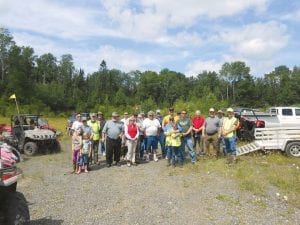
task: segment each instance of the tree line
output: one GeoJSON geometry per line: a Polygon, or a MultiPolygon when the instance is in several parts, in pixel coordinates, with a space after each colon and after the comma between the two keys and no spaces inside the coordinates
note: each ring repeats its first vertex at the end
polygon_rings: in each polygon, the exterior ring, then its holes
{"type": "Polygon", "coordinates": [[[300,67],[295,66],[292,70],[284,65],[278,66],[271,72],[258,77],[251,75],[250,68],[244,61],[225,62],[219,71],[205,71],[194,77],[188,77],[181,73],[167,69],[163,69],[159,72],[151,71],[142,72],[137,70],[126,73],[117,69],[108,69],[106,61],[99,62],[99,67],[97,71],[86,74],[83,69],[75,67],[72,56],[68,54],[62,55],[59,59],[50,53],[37,56],[31,47],[18,46],[14,41],[13,37],[7,29],[0,27],[0,87],[1,93],[0,97],[1,109],[0,114],[8,116],[16,111],[13,103],[7,99],[12,93],[16,94],[22,113],[38,113],[55,114],[79,111],[99,111],[110,112],[114,110],[123,111],[146,111],[150,109],[160,108],[164,109],[172,106],[194,110],[198,108],[205,110],[212,106],[219,108],[230,105],[257,108],[280,105],[290,105],[300,103],[300,67]]]}

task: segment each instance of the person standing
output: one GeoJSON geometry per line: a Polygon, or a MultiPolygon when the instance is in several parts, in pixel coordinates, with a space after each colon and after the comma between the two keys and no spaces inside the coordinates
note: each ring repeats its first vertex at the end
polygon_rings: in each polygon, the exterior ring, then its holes
{"type": "Polygon", "coordinates": [[[139,138],[137,146],[137,150],[139,154],[137,155],[139,155],[139,159],[142,160],[144,159],[145,143],[145,137],[143,127],[143,121],[144,121],[142,116],[143,115],[139,114],[138,113],[136,123],[139,129],[139,138]]]}
{"type": "Polygon", "coordinates": [[[201,118],[201,114],[200,110],[197,110],[193,119],[192,120],[193,130],[192,134],[193,133],[194,144],[194,148],[197,149],[197,143],[199,147],[199,155],[202,156],[203,154],[203,147],[202,132],[205,120],[202,116],[201,118]]]}
{"type": "Polygon", "coordinates": [[[120,166],[120,158],[121,144],[121,140],[123,133],[123,123],[119,121],[119,115],[117,112],[113,112],[112,115],[112,119],[106,122],[102,132],[102,141],[105,142],[106,140],[106,157],[107,167],[111,167],[111,166],[114,160],[116,163],[116,165],[120,166]]]}
{"type": "MultiPolygon", "coordinates": [[[[222,152],[223,153],[225,157],[226,153],[226,151],[224,137],[223,138],[222,134],[218,140],[218,154],[220,157],[222,152]]],[[[224,112],[222,110],[218,110],[217,113],[217,117],[219,118],[220,122],[220,127],[222,127],[224,118],[224,112]]]]}
{"type": "MultiPolygon", "coordinates": [[[[159,137],[159,141],[161,148],[162,157],[163,159],[166,157],[167,151],[166,153],[165,142],[165,137],[166,139],[164,132],[160,132],[159,137]]],[[[160,109],[156,110],[156,118],[160,123],[161,127],[162,126],[163,116],[162,118],[161,111],[159,110],[160,109]]]]}
{"type": "Polygon", "coordinates": [[[158,144],[158,138],[161,127],[160,123],[159,122],[155,117],[154,119],[154,113],[153,111],[149,111],[148,113],[148,117],[143,121],[143,127],[145,135],[146,143],[146,161],[149,161],[150,159],[149,155],[150,155],[151,148],[152,146],[153,154],[153,160],[157,162],[158,160],[157,156],[158,144]]]}
{"type": "Polygon", "coordinates": [[[79,165],[80,155],[80,151],[82,147],[82,128],[80,127],[73,133],[72,138],[72,153],[73,169],[72,173],[76,173],[80,170],[79,165]]]}
{"type": "MultiPolygon", "coordinates": [[[[101,136],[102,132],[104,126],[106,122],[105,117],[104,119],[104,114],[102,112],[98,112],[98,119],[100,126],[100,130],[99,132],[101,136]]],[[[101,141],[103,140],[100,137],[99,144],[99,151],[104,157],[106,154],[105,147],[105,143],[101,141]]]]}
{"type": "Polygon", "coordinates": [[[227,163],[232,163],[236,161],[236,141],[237,139],[236,134],[236,130],[238,125],[238,121],[237,118],[234,117],[234,112],[232,108],[229,108],[227,109],[228,117],[224,118],[223,124],[222,127],[222,135],[224,138],[226,151],[227,155],[226,154],[227,159],[227,163]]]}
{"type": "Polygon", "coordinates": [[[191,119],[188,117],[187,118],[187,113],[184,109],[182,112],[181,110],[181,116],[179,120],[178,119],[178,123],[182,130],[182,141],[180,149],[180,156],[182,161],[185,162],[186,157],[185,156],[185,146],[187,145],[189,152],[190,158],[192,163],[195,164],[196,162],[196,157],[193,146],[192,135],[191,136],[193,126],[192,125],[191,119]]]}
{"type": "Polygon", "coordinates": [[[165,116],[163,119],[162,124],[162,128],[169,123],[169,118],[172,117],[176,123],[179,119],[179,116],[177,115],[175,115],[174,109],[175,108],[171,107],[169,109],[169,115],[165,116]]]}
{"type": "Polygon", "coordinates": [[[181,129],[179,125],[175,122],[173,117],[170,117],[169,119],[169,123],[165,126],[163,130],[165,134],[166,138],[167,154],[167,158],[168,162],[167,166],[170,166],[172,161],[173,166],[177,165],[176,164],[176,156],[180,161],[180,165],[184,164],[183,163],[181,160],[181,157],[179,157],[179,152],[181,144],[181,138],[182,134],[181,133],[181,129]]]}
{"type": "Polygon", "coordinates": [[[129,113],[128,112],[124,112],[124,116],[121,120],[121,123],[122,121],[125,126],[129,121],[128,122],[129,117],[129,113]]]}
{"type": "Polygon", "coordinates": [[[125,134],[127,145],[128,150],[126,158],[127,158],[127,166],[136,165],[135,159],[136,151],[137,144],[139,135],[139,131],[138,127],[135,122],[135,118],[133,116],[129,118],[128,123],[125,127],[124,130],[125,130],[125,134]]]}
{"type": "Polygon", "coordinates": [[[214,108],[210,108],[209,111],[209,117],[205,119],[204,128],[202,133],[202,137],[204,137],[205,153],[205,154],[209,156],[212,155],[216,157],[217,157],[218,145],[218,140],[220,137],[220,120],[215,116],[215,112],[214,108]],[[210,154],[210,144],[212,144],[213,148],[213,152],[214,153],[210,154]]]}
{"type": "Polygon", "coordinates": [[[91,164],[93,160],[94,162],[94,164],[98,164],[98,151],[100,135],[100,125],[99,121],[95,120],[97,119],[97,117],[96,113],[91,113],[91,119],[87,122],[88,126],[90,126],[93,132],[93,135],[91,139],[91,143],[92,149],[90,154],[90,158],[91,164]]]}
{"type": "Polygon", "coordinates": [[[77,129],[83,125],[81,118],[81,114],[79,113],[76,114],[76,119],[73,123],[71,128],[72,132],[72,133],[76,131],[77,131],[77,129]]]}

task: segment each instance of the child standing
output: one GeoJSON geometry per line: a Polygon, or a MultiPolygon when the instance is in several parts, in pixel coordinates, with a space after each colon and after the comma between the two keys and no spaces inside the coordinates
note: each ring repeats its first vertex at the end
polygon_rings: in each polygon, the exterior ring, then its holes
{"type": "Polygon", "coordinates": [[[72,137],[72,153],[73,169],[72,173],[77,173],[79,170],[79,166],[80,150],[82,146],[82,129],[80,126],[74,133],[72,137]]]}
{"type": "MultiPolygon", "coordinates": [[[[181,139],[182,135],[180,126],[175,122],[173,118],[170,118],[170,120],[168,124],[164,127],[166,139],[166,145],[168,149],[167,152],[168,164],[166,165],[170,166],[171,164],[171,158],[172,160],[172,164],[174,168],[176,165],[176,158],[178,158],[179,150],[179,149],[181,145],[181,139]]],[[[180,165],[184,164],[182,163],[184,162],[180,162],[180,165]]]]}
{"type": "Polygon", "coordinates": [[[85,133],[83,134],[82,147],[80,151],[80,168],[77,174],[80,174],[83,169],[85,173],[89,173],[88,172],[87,168],[89,160],[89,156],[91,152],[92,148],[90,137],[91,136],[87,133],[85,133]]]}

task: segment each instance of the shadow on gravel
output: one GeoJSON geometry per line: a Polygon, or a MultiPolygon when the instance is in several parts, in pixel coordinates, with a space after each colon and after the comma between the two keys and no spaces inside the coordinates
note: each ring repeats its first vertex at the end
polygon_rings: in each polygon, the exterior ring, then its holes
{"type": "Polygon", "coordinates": [[[39,220],[34,220],[30,221],[30,225],[59,225],[63,224],[64,221],[63,220],[59,220],[53,219],[50,217],[48,218],[47,216],[46,218],[38,219],[39,220]]]}

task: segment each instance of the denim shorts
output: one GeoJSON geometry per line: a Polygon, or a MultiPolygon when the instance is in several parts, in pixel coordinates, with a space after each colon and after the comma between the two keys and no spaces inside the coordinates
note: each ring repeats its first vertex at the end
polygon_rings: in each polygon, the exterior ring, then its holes
{"type": "Polygon", "coordinates": [[[146,139],[146,150],[151,150],[151,145],[152,147],[153,150],[157,150],[158,148],[158,137],[156,136],[147,136],[146,139]]]}
{"type": "Polygon", "coordinates": [[[80,163],[79,163],[81,166],[89,164],[88,163],[88,158],[89,158],[88,154],[82,154],[80,157],[80,163]]]}

